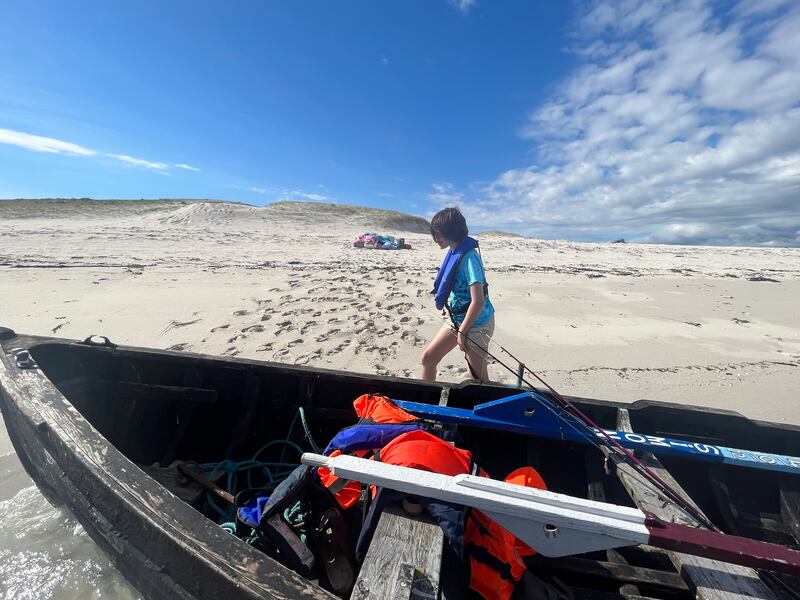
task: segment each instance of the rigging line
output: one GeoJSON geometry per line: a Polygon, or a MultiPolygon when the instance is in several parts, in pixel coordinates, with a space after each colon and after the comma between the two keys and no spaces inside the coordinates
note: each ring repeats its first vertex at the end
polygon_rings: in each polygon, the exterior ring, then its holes
{"type": "MultiPolygon", "coordinates": [[[[608,447],[620,458],[656,486],[663,493],[688,514],[695,518],[701,524],[714,531],[722,531],[710,521],[707,517],[647,466],[642,463],[635,455],[608,435],[604,429],[599,426],[572,403],[565,398],[534,372],[501,345],[493,340],[489,340],[507,354],[527,371],[531,373],[555,395],[561,408],[566,412],[577,418],[585,427],[595,430],[604,438],[608,447]],[[617,455],[622,454],[622,458],[617,455]]],[[[462,334],[480,350],[507,369],[513,374],[517,374],[514,370],[500,360],[487,349],[483,348],[466,334],[462,334]]],[[[461,333],[457,324],[453,322],[450,327],[457,333],[461,333]]],[[[533,385],[525,379],[520,377],[523,382],[531,388],[536,389],[533,385]]],[[[600,447],[600,439],[596,437],[593,445],[600,447]]],[[[564,421],[569,422],[562,415],[556,415],[564,421]]]]}
{"type": "MultiPolygon", "coordinates": [[[[562,422],[568,424],[575,432],[583,437],[592,445],[599,447],[603,445],[598,438],[596,434],[595,435],[588,433],[586,424],[579,421],[576,423],[569,419],[565,418],[563,414],[559,414],[552,402],[542,403],[542,406],[555,416],[562,422]],[[578,427],[579,423],[582,427],[578,427]]],[[[475,347],[491,358],[511,373],[515,375],[517,374],[515,370],[488,351],[475,342],[475,339],[466,334],[462,333],[475,347]]],[[[523,382],[533,389],[533,386],[523,378],[523,382]]],[[[500,346],[497,342],[490,340],[490,343],[500,346]]],[[[577,419],[577,416],[568,412],[571,417],[577,419]]],[[[458,331],[457,327],[451,326],[454,331],[458,331]]]]}
{"type": "MultiPolygon", "coordinates": [[[[573,419],[578,419],[577,416],[563,409],[561,413],[558,412],[557,405],[548,399],[548,401],[540,404],[553,415],[562,423],[569,425],[575,433],[581,436],[590,444],[598,448],[604,445],[598,438],[597,433],[588,433],[586,424],[579,421],[575,422],[573,419]],[[565,411],[572,419],[567,418],[564,415],[565,411]]],[[[487,350],[476,344],[474,338],[470,338],[468,334],[465,337],[496,362],[502,366],[511,373],[517,375],[516,371],[487,350]]],[[[523,382],[533,389],[533,386],[523,378],[523,382]]],[[[496,342],[490,342],[498,345],[496,342]]]]}
{"type": "Polygon", "coordinates": [[[565,398],[542,378],[525,364],[520,362],[514,355],[498,343],[497,346],[514,360],[523,366],[523,369],[531,374],[539,381],[547,387],[571,413],[575,415],[585,423],[597,430],[605,440],[625,456],[628,463],[642,473],[653,482],[669,497],[675,501],[687,512],[708,528],[716,531],[720,531],[706,516],[646,465],[639,460],[631,451],[624,447],[571,402],[565,398]]]}

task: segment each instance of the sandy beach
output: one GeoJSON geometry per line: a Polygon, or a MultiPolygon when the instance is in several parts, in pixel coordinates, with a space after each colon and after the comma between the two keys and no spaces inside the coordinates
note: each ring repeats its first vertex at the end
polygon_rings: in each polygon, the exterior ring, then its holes
{"type": "MultiPolygon", "coordinates": [[[[22,202],[0,202],[0,324],[24,333],[82,339],[92,334],[106,335],[116,343],[407,377],[417,376],[420,351],[443,322],[428,292],[443,254],[431,240],[424,220],[389,212],[324,205],[289,203],[263,208],[227,203],[193,202],[22,202]],[[404,237],[414,250],[384,251],[353,248],[353,237],[368,230],[404,237]]],[[[543,241],[495,233],[479,236],[497,315],[496,339],[563,393],[630,402],[641,398],[734,410],[755,419],[800,424],[800,310],[800,249],[701,247],[543,241]]],[[[5,524],[0,535],[0,598],[134,598],[138,597],[67,512],[48,505],[24,473],[4,432],[0,428],[0,518],[5,524]]],[[[453,351],[440,367],[441,380],[458,381],[468,377],[463,356],[453,351]]],[[[493,380],[512,383],[515,377],[495,363],[489,368],[493,380]]]]}
{"type": "MultiPolygon", "coordinates": [[[[21,203],[0,204],[0,261],[2,324],[20,332],[81,339],[91,334],[104,334],[117,343],[408,377],[417,376],[420,351],[442,322],[428,292],[443,254],[430,239],[423,221],[383,211],[292,202],[263,208],[227,203],[179,202],[151,203],[21,203]],[[353,248],[353,237],[371,229],[407,239],[413,251],[381,251],[353,248]]],[[[496,340],[540,372],[559,392],[628,402],[641,398],[730,409],[753,418],[800,424],[800,406],[794,401],[800,385],[800,312],[795,308],[800,289],[800,249],[704,247],[542,241],[494,233],[479,237],[490,280],[490,295],[497,309],[496,340]]],[[[468,377],[463,357],[454,351],[441,366],[440,379],[457,381],[468,377]]],[[[513,382],[513,375],[494,364],[492,379],[513,382]]]]}

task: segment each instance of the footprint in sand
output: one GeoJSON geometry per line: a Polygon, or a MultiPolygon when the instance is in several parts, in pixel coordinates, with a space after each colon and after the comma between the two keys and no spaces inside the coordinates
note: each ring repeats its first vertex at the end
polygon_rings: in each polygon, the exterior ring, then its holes
{"type": "Polygon", "coordinates": [[[231,324],[227,323],[222,325],[211,328],[210,331],[212,333],[229,328],[230,325],[231,324]]]}
{"type": "Polygon", "coordinates": [[[190,344],[188,343],[177,343],[179,344],[175,344],[168,347],[167,350],[174,351],[183,351],[187,350],[190,346],[190,344]]]}
{"type": "Polygon", "coordinates": [[[302,365],[307,364],[312,360],[320,358],[322,353],[319,349],[310,353],[304,354],[295,359],[294,364],[298,365],[302,365]]]}
{"type": "Polygon", "coordinates": [[[286,349],[280,349],[273,354],[273,358],[276,359],[280,359],[288,355],[290,350],[286,349]]]}
{"type": "Polygon", "coordinates": [[[303,343],[303,338],[297,338],[297,339],[290,341],[287,345],[288,348],[291,348],[303,343]]]}
{"type": "Polygon", "coordinates": [[[260,325],[253,325],[242,329],[242,332],[248,333],[253,332],[262,332],[264,331],[264,327],[260,325]]]}
{"type": "Polygon", "coordinates": [[[241,309],[234,311],[232,314],[236,316],[243,316],[248,314],[248,311],[245,309],[241,309]]]}
{"type": "Polygon", "coordinates": [[[260,352],[271,351],[273,347],[274,343],[273,342],[269,342],[259,346],[256,350],[256,352],[260,352]]]}
{"type": "Polygon", "coordinates": [[[318,321],[310,320],[305,323],[300,330],[300,335],[305,335],[308,331],[310,329],[316,325],[318,321]]]}
{"type": "Polygon", "coordinates": [[[287,320],[277,324],[278,329],[275,333],[276,336],[281,335],[293,329],[291,320],[287,320]]]}
{"type": "Polygon", "coordinates": [[[341,352],[345,349],[352,343],[352,339],[346,339],[341,343],[328,352],[326,352],[326,356],[330,356],[341,352]]]}
{"type": "Polygon", "coordinates": [[[315,341],[319,342],[323,342],[328,340],[332,336],[341,331],[340,329],[334,328],[316,337],[315,341]]]}

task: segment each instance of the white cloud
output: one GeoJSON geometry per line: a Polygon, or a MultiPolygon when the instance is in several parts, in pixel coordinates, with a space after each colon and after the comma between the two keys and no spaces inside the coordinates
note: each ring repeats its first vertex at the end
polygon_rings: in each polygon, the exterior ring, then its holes
{"type": "MultiPolygon", "coordinates": [[[[239,190],[251,192],[263,195],[270,195],[275,196],[281,200],[295,201],[302,200],[307,200],[319,202],[332,202],[331,197],[322,194],[311,192],[307,192],[301,189],[295,189],[254,186],[244,187],[233,185],[232,187],[239,190]]],[[[321,189],[326,189],[325,186],[317,185],[321,189]]]]}
{"type": "Polygon", "coordinates": [[[173,166],[186,170],[195,172],[199,172],[202,170],[198,168],[188,164],[182,163],[174,163],[173,166]]]}
{"type": "Polygon", "coordinates": [[[441,208],[458,204],[462,202],[464,194],[454,189],[453,183],[445,182],[431,184],[435,192],[428,194],[428,198],[437,206],[441,208]]]}
{"type": "Polygon", "coordinates": [[[451,4],[464,14],[468,14],[468,12],[476,5],[476,0],[450,0],[451,4]]]}
{"type": "MultiPolygon", "coordinates": [[[[575,28],[574,49],[583,63],[548,100],[532,112],[520,134],[536,143],[536,164],[505,172],[484,190],[484,197],[461,203],[471,222],[549,237],[616,238],[669,242],[800,245],[800,5],[770,0],[744,1],[722,14],[719,4],[704,0],[661,3],[645,0],[621,0],[613,3],[595,2],[583,12],[575,28]]],[[[430,196],[434,202],[455,195],[452,188],[443,187],[430,196]]]]}
{"type": "Polygon", "coordinates": [[[132,165],[156,170],[165,171],[169,168],[168,164],[160,162],[156,162],[137,158],[126,155],[116,154],[106,154],[108,156],[132,165]]]}
{"type": "Polygon", "coordinates": [[[330,197],[321,194],[313,193],[309,193],[302,190],[292,190],[288,191],[284,190],[283,193],[286,196],[290,198],[295,198],[299,197],[304,199],[318,202],[322,202],[331,201],[330,197]]]}
{"type": "MultiPolygon", "coordinates": [[[[100,154],[98,151],[76,144],[52,138],[6,129],[0,129],[0,143],[9,144],[33,151],[47,153],[88,157],[100,154]]],[[[128,164],[155,170],[165,174],[169,171],[170,165],[166,163],[147,160],[134,157],[124,154],[104,153],[104,156],[110,157],[128,164]]],[[[174,164],[173,166],[192,171],[200,171],[200,169],[187,164],[174,164]]]]}
{"type": "Polygon", "coordinates": [[[82,146],[56,139],[5,129],[0,129],[0,143],[10,144],[30,150],[38,152],[87,156],[95,155],[96,152],[82,146]]]}

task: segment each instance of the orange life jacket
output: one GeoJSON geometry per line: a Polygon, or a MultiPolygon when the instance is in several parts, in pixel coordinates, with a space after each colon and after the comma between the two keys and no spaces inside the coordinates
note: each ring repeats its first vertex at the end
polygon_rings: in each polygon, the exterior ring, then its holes
{"type": "MultiPolygon", "coordinates": [[[[534,550],[478,510],[468,508],[464,534],[464,546],[470,561],[470,588],[489,600],[508,600],[526,569],[522,558],[535,554],[534,550]]],[[[353,455],[372,458],[387,463],[453,476],[473,472],[472,453],[449,443],[423,430],[415,430],[399,435],[381,448],[371,451],[356,451],[353,455]]],[[[353,403],[361,422],[392,423],[413,421],[417,418],[399,408],[384,396],[364,394],[353,403]]],[[[321,482],[332,491],[343,508],[352,507],[362,494],[363,487],[359,482],[341,480],[324,468],[319,468],[318,472],[321,482]]],[[[504,481],[541,489],[547,489],[540,475],[531,467],[522,467],[511,473],[504,481]]],[[[485,471],[477,469],[478,476],[489,477],[485,471]]],[[[335,450],[330,456],[342,454],[339,450],[335,450]]]]}
{"type": "MultiPolygon", "coordinates": [[[[360,423],[373,423],[377,424],[396,423],[405,423],[417,421],[416,417],[398,407],[388,397],[378,394],[363,394],[356,399],[353,404],[360,423]]],[[[321,467],[317,471],[321,482],[332,492],[343,509],[348,509],[355,505],[361,496],[363,487],[359,482],[343,480],[331,473],[329,469],[321,467]]],[[[367,450],[350,452],[353,456],[366,457],[373,453],[367,450]]],[[[334,457],[342,454],[341,450],[335,450],[329,454],[334,457]]]]}
{"type": "MultiPolygon", "coordinates": [[[[470,560],[470,587],[488,600],[508,600],[525,571],[524,557],[535,554],[534,550],[505,529],[476,509],[468,509],[467,518],[464,534],[464,547],[470,560]]],[[[472,472],[472,455],[469,451],[460,449],[425,431],[419,430],[400,435],[381,449],[377,458],[382,462],[453,476],[472,472]]],[[[527,466],[514,471],[504,480],[510,483],[546,490],[545,482],[534,468],[527,466]]],[[[489,477],[485,471],[478,469],[478,476],[489,477]]]]}
{"type": "MultiPolygon", "coordinates": [[[[526,569],[523,558],[532,555],[536,552],[504,528],[477,510],[473,509],[468,512],[464,540],[465,547],[470,561],[470,588],[479,593],[488,600],[508,600],[526,569]]],[[[506,477],[505,481],[511,483],[539,489],[548,489],[538,472],[531,467],[525,466],[514,471],[506,477]]]]}

